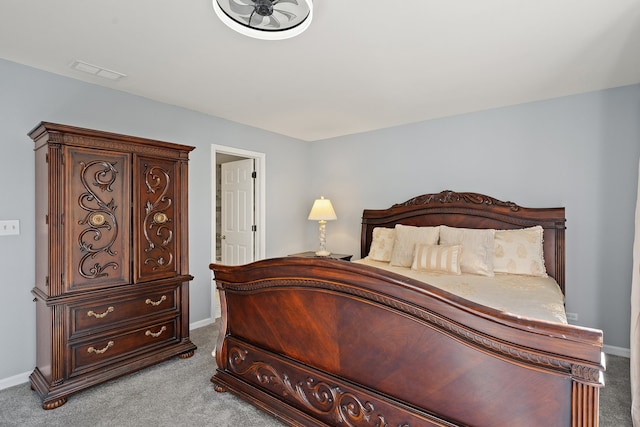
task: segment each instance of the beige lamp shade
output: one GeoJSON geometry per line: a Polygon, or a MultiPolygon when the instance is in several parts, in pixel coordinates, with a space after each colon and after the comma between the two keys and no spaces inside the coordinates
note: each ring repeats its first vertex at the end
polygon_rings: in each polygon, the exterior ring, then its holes
{"type": "Polygon", "coordinates": [[[325,221],[334,220],[338,218],[337,217],[330,200],[323,197],[315,200],[307,220],[325,221]]]}

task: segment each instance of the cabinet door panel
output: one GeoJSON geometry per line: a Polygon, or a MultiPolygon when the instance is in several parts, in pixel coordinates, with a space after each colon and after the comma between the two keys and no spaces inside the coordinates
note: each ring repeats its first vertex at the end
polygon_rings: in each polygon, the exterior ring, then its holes
{"type": "Polygon", "coordinates": [[[137,230],[135,234],[134,248],[136,255],[134,267],[135,271],[135,282],[143,282],[176,276],[179,271],[180,261],[179,257],[180,227],[177,209],[180,205],[178,198],[180,180],[178,163],[174,161],[136,156],[135,163],[135,172],[136,178],[134,200],[137,200],[135,217],[137,230]]]}
{"type": "Polygon", "coordinates": [[[131,219],[130,198],[130,171],[131,159],[129,154],[71,147],[65,150],[65,166],[67,183],[64,214],[67,232],[65,238],[66,253],[71,262],[66,264],[66,290],[72,291],[121,285],[130,283],[130,244],[129,240],[131,219]]]}

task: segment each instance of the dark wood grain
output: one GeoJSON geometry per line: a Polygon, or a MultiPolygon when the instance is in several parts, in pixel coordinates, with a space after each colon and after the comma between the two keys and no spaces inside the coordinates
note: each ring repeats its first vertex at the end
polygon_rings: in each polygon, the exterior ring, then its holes
{"type": "Polygon", "coordinates": [[[32,291],[36,305],[37,339],[36,367],[30,377],[32,388],[41,396],[43,409],[54,409],[64,404],[70,395],[97,384],[176,356],[191,356],[195,348],[189,337],[188,282],[194,278],[188,274],[188,229],[187,168],[188,154],[194,147],[50,123],[41,123],[28,134],[35,140],[36,198],[36,282],[32,291]]]}
{"type": "MultiPolygon", "coordinates": [[[[531,425],[540,426],[595,426],[598,421],[598,391],[602,384],[602,331],[523,318],[476,304],[421,282],[364,265],[328,259],[289,257],[259,261],[245,266],[211,265],[222,302],[222,325],[216,351],[217,369],[212,379],[218,391],[229,390],[290,425],[415,426],[450,426],[454,425],[497,426],[531,425]]],[[[529,209],[473,193],[444,195],[453,201],[443,207],[429,197],[398,206],[382,211],[364,211],[363,231],[370,233],[374,226],[389,226],[407,219],[410,225],[426,225],[415,212],[444,219],[446,224],[474,228],[504,224],[529,226],[530,221],[540,220],[557,250],[546,261],[553,263],[563,256],[564,211],[560,208],[548,210],[529,209]],[[483,206],[480,215],[476,205],[483,206]]]]}

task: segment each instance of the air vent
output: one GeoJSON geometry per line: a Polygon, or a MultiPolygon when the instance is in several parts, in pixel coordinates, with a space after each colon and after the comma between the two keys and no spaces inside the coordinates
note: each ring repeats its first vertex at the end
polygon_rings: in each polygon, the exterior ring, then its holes
{"type": "Polygon", "coordinates": [[[76,60],[70,64],[70,67],[75,70],[81,71],[86,73],[94,75],[111,80],[116,81],[122,78],[126,77],[126,75],[115,71],[106,69],[102,67],[90,64],[82,61],[76,60]]]}

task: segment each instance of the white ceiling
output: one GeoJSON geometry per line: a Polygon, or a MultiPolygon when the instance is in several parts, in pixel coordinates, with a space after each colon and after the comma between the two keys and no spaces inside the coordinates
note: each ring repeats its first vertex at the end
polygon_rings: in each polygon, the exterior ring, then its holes
{"type": "Polygon", "coordinates": [[[308,141],[361,132],[430,119],[614,87],[640,83],[640,0],[314,0],[314,20],[308,30],[296,38],[280,41],[263,41],[236,34],[217,19],[209,0],[0,0],[0,58],[201,112],[308,141]],[[77,59],[128,75],[116,82],[73,70],[68,65],[77,59]]]}

